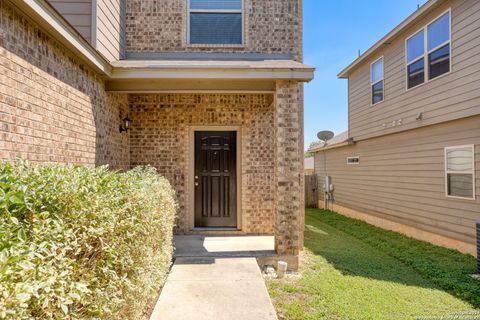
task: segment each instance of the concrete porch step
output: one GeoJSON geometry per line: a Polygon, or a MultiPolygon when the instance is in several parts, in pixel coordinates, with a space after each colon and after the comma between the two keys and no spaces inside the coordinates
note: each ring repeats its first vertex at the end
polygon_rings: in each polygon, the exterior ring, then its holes
{"type": "Polygon", "coordinates": [[[216,236],[194,235],[182,235],[180,236],[175,236],[175,257],[252,257],[275,256],[274,243],[274,236],[216,236]]]}

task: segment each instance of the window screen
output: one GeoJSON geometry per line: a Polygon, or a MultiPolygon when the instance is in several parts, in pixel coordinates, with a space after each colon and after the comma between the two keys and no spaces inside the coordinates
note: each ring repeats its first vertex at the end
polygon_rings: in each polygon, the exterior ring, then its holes
{"type": "Polygon", "coordinates": [[[435,51],[429,54],[429,79],[435,78],[445,73],[449,72],[450,68],[450,45],[445,45],[447,46],[442,47],[435,51]]]}
{"type": "Polygon", "coordinates": [[[383,58],[376,61],[376,62],[372,64],[371,69],[371,77],[372,83],[375,83],[381,80],[383,80],[383,58]]]}
{"type": "Polygon", "coordinates": [[[230,10],[234,9],[241,10],[242,8],[242,0],[190,0],[190,9],[207,9],[214,10],[225,9],[230,10]]]}
{"type": "Polygon", "coordinates": [[[449,12],[432,23],[428,27],[428,49],[429,51],[434,49],[446,42],[450,40],[450,17],[449,12]]]}
{"type": "Polygon", "coordinates": [[[429,53],[428,57],[429,75],[429,79],[433,79],[450,71],[450,13],[447,13],[432,23],[428,27],[428,47],[429,53]]]}
{"type": "Polygon", "coordinates": [[[384,100],[384,83],[383,79],[384,75],[384,62],[383,58],[380,58],[371,65],[371,79],[372,101],[372,105],[380,102],[384,100]]]}
{"type": "Polygon", "coordinates": [[[411,88],[416,86],[424,82],[425,78],[424,65],[424,59],[421,59],[416,62],[409,65],[408,65],[407,69],[408,83],[408,88],[411,88]]]}
{"type": "Polygon", "coordinates": [[[449,147],[445,149],[446,173],[446,187],[448,196],[473,199],[475,190],[474,187],[474,146],[461,146],[459,147],[449,147]]]}
{"type": "Polygon", "coordinates": [[[193,44],[241,44],[242,38],[242,21],[241,14],[205,13],[191,13],[190,18],[190,42],[193,44]]]}
{"type": "Polygon", "coordinates": [[[407,62],[409,63],[413,61],[422,56],[423,56],[424,52],[424,31],[422,30],[408,40],[407,41],[407,62]]]}
{"type": "Polygon", "coordinates": [[[347,164],[350,165],[355,164],[359,164],[359,157],[357,156],[355,157],[348,157],[347,160],[347,164]]]}
{"type": "Polygon", "coordinates": [[[190,0],[189,21],[189,40],[190,44],[242,44],[243,41],[242,36],[243,21],[242,0],[190,0]]]}
{"type": "Polygon", "coordinates": [[[451,47],[450,40],[450,12],[447,12],[409,38],[406,43],[407,77],[407,87],[412,88],[429,80],[431,80],[450,71],[450,51],[451,47]]]}

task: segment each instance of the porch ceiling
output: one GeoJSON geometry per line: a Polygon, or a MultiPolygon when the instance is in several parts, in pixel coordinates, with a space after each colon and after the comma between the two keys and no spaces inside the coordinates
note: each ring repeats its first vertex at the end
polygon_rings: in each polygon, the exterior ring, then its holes
{"type": "Polygon", "coordinates": [[[270,92],[275,90],[275,80],[289,80],[301,82],[307,82],[313,79],[314,67],[290,60],[232,61],[182,60],[123,60],[112,62],[113,69],[111,75],[107,81],[107,90],[115,92],[174,92],[221,91],[237,91],[270,92]]]}

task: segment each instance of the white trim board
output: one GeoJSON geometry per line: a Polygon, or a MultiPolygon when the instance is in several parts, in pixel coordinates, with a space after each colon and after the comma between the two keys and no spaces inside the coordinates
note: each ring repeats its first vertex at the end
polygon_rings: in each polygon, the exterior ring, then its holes
{"type": "Polygon", "coordinates": [[[111,79],[263,79],[286,80],[294,80],[302,82],[307,82],[313,79],[313,69],[301,70],[269,69],[259,69],[249,68],[239,69],[235,68],[229,69],[198,69],[194,68],[174,69],[160,68],[162,69],[125,69],[115,68],[111,75],[111,79]]]}

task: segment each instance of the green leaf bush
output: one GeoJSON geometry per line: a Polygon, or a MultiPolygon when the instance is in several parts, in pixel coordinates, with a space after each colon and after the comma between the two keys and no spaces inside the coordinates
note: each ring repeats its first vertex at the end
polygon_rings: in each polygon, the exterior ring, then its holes
{"type": "Polygon", "coordinates": [[[92,168],[69,165],[36,165],[21,161],[0,164],[0,319],[142,319],[146,317],[157,296],[170,267],[172,258],[172,232],[177,206],[173,189],[165,178],[159,176],[153,167],[139,167],[127,172],[114,172],[105,167],[92,168]]]}

